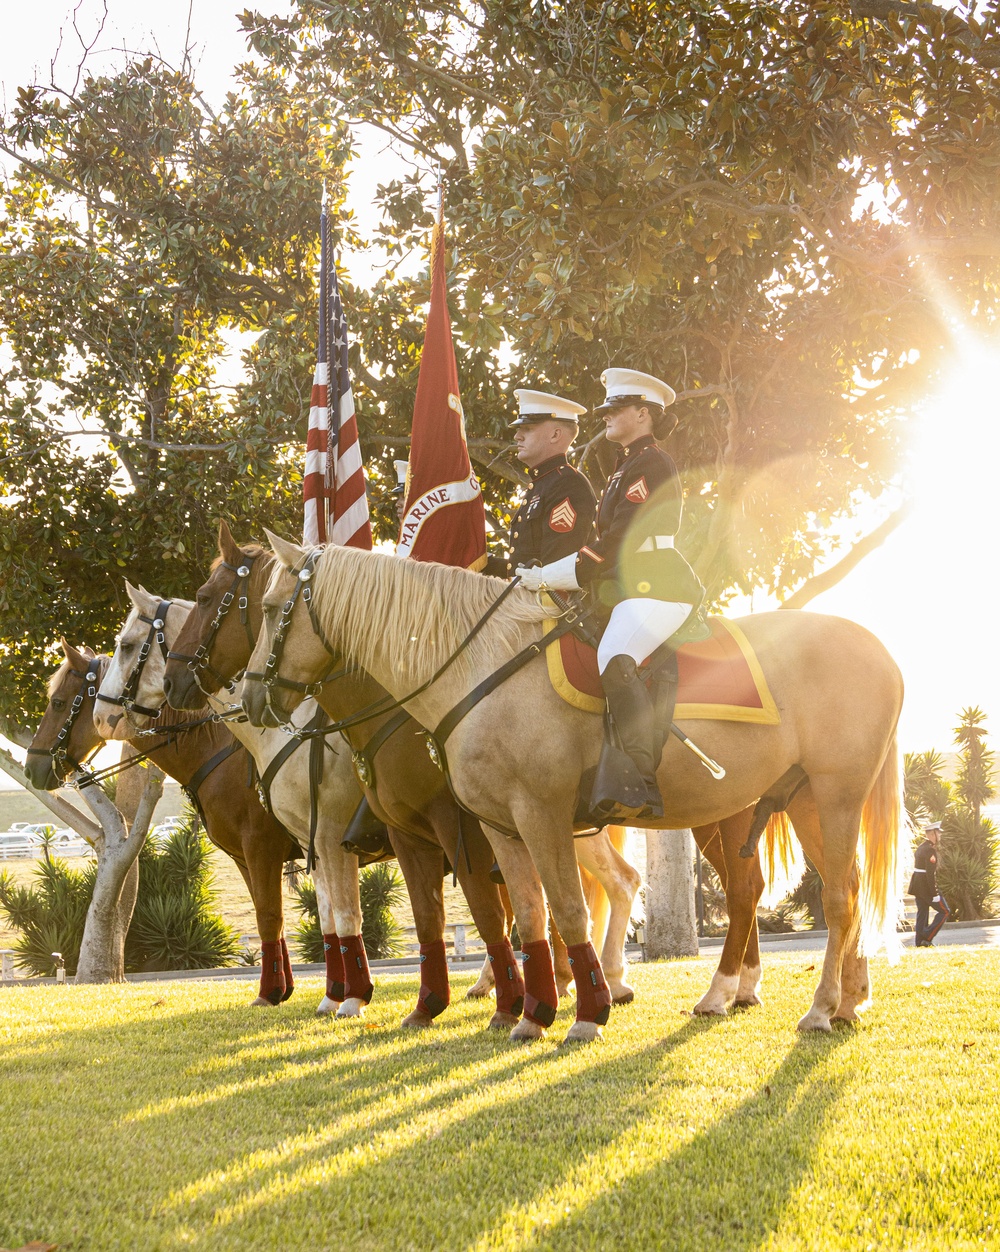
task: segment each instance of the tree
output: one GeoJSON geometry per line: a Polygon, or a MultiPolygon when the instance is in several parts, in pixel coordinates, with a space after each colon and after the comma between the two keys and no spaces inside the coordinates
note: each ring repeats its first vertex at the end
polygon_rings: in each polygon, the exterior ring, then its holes
{"type": "Polygon", "coordinates": [[[955,916],[963,920],[977,919],[985,916],[989,898],[997,886],[997,859],[1000,841],[995,823],[981,815],[982,805],[994,795],[993,774],[994,754],[985,747],[985,716],[979,708],[970,707],[962,711],[960,723],[955,732],[955,740],[959,747],[959,769],[953,788],[955,803],[945,817],[941,843],[941,860],[937,881],[955,916]]]}
{"type": "MultiPolygon", "coordinates": [[[[391,0],[373,7],[344,0],[302,0],[289,20],[242,15],[256,49],[308,99],[337,99],[343,120],[376,126],[392,137],[410,172],[380,188],[382,243],[395,256],[419,244],[431,220],[421,173],[433,161],[445,170],[446,214],[455,246],[456,320],[472,352],[508,340],[522,378],[594,402],[603,365],[627,362],[678,382],[680,426],[671,443],[689,484],[682,541],[716,602],[756,587],[781,594],[801,585],[837,545],[828,528],[893,483],[906,418],[937,372],[951,334],[934,288],[946,285],[953,306],[986,320],[995,314],[999,134],[993,120],[999,96],[991,61],[997,5],[983,5],[977,18],[921,5],[696,0],[688,5],[582,3],[562,6],[391,0]]],[[[377,337],[365,340],[365,397],[393,430],[412,355],[377,337]]],[[[466,405],[473,434],[499,436],[504,418],[472,369],[466,405]]],[[[422,281],[388,280],[372,296],[372,309],[410,300],[422,281]]],[[[892,528],[861,538],[862,550],[892,528]]]]}
{"type": "Polygon", "coordinates": [[[31,720],[42,704],[41,676],[52,664],[51,643],[62,633],[105,649],[127,607],[120,586],[124,575],[170,596],[189,592],[215,551],[215,521],[223,511],[247,532],[265,522],[289,529],[298,513],[299,467],[311,368],[305,342],[311,329],[319,193],[326,178],[339,222],[347,139],[320,103],[295,101],[276,75],[260,74],[213,112],[189,77],[146,58],[107,76],[84,75],[78,91],[24,87],[2,129],[0,147],[16,160],[0,213],[0,340],[8,365],[0,379],[0,710],[14,723],[31,720]],[[250,380],[232,388],[221,379],[226,335],[262,333],[245,354],[250,380]]]}
{"type": "Polygon", "coordinates": [[[914,842],[922,840],[921,828],[929,819],[943,822],[936,882],[956,919],[975,920],[988,915],[990,898],[997,887],[1000,837],[993,821],[982,816],[982,805],[995,794],[993,779],[993,753],[985,747],[985,714],[976,707],[964,708],[954,737],[959,749],[957,776],[952,784],[941,777],[946,762],[939,753],[906,754],[904,765],[904,803],[914,827],[914,842]]]}

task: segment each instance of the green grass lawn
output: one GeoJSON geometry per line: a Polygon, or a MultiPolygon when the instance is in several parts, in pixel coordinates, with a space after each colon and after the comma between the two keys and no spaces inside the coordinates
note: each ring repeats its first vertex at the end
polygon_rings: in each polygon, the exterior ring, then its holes
{"type": "Polygon", "coordinates": [[[292,1001],[274,1010],[249,1009],[246,984],[177,982],[108,988],[41,987],[0,992],[0,1246],[14,1248],[37,1238],[67,1249],[542,1249],[956,1249],[999,1247],[997,1076],[1000,952],[955,948],[908,954],[897,968],[874,967],[876,1001],[862,1025],[825,1036],[797,1036],[793,1026],[810,1001],[817,974],[812,953],[766,957],[763,1007],[724,1019],[693,1019],[685,1013],[707,984],[712,963],[698,959],[635,968],[636,1004],[614,1011],[602,1044],[559,1046],[573,1013],[566,1001],[548,1041],[521,1047],[485,1031],[489,1003],[457,1001],[425,1035],[404,1034],[396,1025],[415,998],[414,979],[381,979],[365,1023],[315,1019],[319,980],[302,981],[292,1001]]]}

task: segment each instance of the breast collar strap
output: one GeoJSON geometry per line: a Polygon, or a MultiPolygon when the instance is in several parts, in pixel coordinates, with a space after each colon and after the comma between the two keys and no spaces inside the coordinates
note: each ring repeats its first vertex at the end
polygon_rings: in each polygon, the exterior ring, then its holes
{"type": "Polygon", "coordinates": [[[224,687],[231,695],[235,690],[240,678],[225,679],[210,663],[210,655],[217,635],[234,601],[238,607],[241,621],[252,653],[256,644],[256,640],[249,626],[248,613],[248,593],[252,567],[257,555],[244,556],[240,565],[236,566],[224,561],[220,565],[234,573],[234,578],[221,600],[215,616],[204,639],[193,655],[168,650],[167,658],[186,662],[197,686],[205,695],[211,695],[224,687]],[[211,675],[219,686],[208,692],[202,685],[201,676],[203,672],[211,675]]]}
{"type": "Polygon", "coordinates": [[[161,717],[162,707],[155,710],[136,704],[134,697],[139,685],[145,664],[150,654],[154,643],[158,646],[165,663],[168,657],[164,633],[167,616],[173,600],[161,600],[152,619],[140,613],[137,619],[150,625],[146,639],[140,647],[136,662],[125,683],[120,697],[109,697],[97,692],[96,700],[122,707],[127,715],[133,712],[155,719],[161,717]]]}

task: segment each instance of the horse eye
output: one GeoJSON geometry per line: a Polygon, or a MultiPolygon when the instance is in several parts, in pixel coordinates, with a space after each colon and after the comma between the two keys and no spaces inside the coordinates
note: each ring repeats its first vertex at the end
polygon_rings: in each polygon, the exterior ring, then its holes
{"type": "Polygon", "coordinates": [[[52,708],[58,711],[60,711],[65,708],[66,704],[65,699],[59,698],[53,698],[51,701],[52,708]]]}

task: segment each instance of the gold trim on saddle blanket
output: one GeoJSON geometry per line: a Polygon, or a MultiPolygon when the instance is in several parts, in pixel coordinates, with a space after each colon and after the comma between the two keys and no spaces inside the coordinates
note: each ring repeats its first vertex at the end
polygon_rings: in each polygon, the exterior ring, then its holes
{"type": "MultiPolygon", "coordinates": [[[[780,725],[780,715],[756,655],[745,635],[737,625],[725,618],[713,617],[710,622],[718,622],[735,641],[743,656],[754,683],[761,704],[759,708],[725,704],[691,703],[677,703],[673,720],[717,720],[766,725],[780,725]]],[[[546,647],[546,661],[550,683],[559,696],[571,706],[590,713],[602,713],[605,707],[603,699],[579,690],[572,684],[564,669],[560,641],[556,640],[546,647]]],[[[543,632],[552,629],[556,624],[555,619],[544,619],[543,632]]]]}

